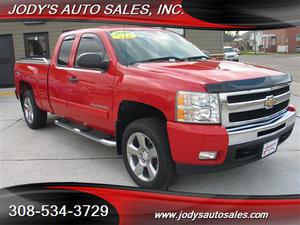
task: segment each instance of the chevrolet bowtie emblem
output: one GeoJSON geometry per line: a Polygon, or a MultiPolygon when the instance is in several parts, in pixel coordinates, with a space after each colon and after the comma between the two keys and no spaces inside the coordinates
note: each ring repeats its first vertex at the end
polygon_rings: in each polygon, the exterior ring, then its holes
{"type": "Polygon", "coordinates": [[[266,99],[264,103],[264,105],[266,109],[270,109],[274,107],[273,106],[277,103],[277,99],[272,96],[268,96],[267,98],[266,96],[266,99]]]}

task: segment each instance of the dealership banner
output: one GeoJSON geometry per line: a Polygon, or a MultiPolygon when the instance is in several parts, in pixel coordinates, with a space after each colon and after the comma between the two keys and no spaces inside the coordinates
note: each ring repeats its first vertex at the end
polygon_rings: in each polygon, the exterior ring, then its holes
{"type": "Polygon", "coordinates": [[[161,0],[151,1],[141,0],[135,1],[131,0],[127,1],[119,0],[89,0],[77,1],[69,0],[51,1],[43,0],[39,1],[27,0],[0,1],[0,19],[5,20],[25,20],[38,19],[45,20],[49,19],[105,21],[135,24],[155,25],[174,26],[208,29],[238,29],[242,30],[257,29],[266,29],[295,26],[300,25],[299,10],[300,12],[300,0],[281,1],[277,0],[271,1],[239,1],[231,0],[227,1],[219,0],[161,0]]]}
{"type": "Polygon", "coordinates": [[[27,185],[5,188],[0,191],[1,208],[0,213],[0,224],[6,225],[19,224],[116,224],[129,225],[152,224],[238,224],[299,224],[300,218],[300,195],[268,196],[242,196],[195,194],[161,191],[153,191],[143,190],[139,188],[118,186],[72,183],[42,183],[38,184],[27,185]]]}

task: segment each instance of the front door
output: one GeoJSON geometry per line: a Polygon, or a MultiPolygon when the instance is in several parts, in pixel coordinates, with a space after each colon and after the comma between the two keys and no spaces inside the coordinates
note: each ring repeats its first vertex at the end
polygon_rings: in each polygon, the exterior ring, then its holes
{"type": "Polygon", "coordinates": [[[98,69],[90,69],[80,68],[77,64],[77,60],[82,54],[89,53],[93,53],[100,54],[103,59],[107,60],[108,56],[102,41],[96,34],[83,34],[80,39],[80,40],[74,62],[74,66],[69,71],[69,79],[74,79],[69,96],[68,106],[68,110],[72,119],[82,122],[90,127],[100,129],[105,131],[111,129],[111,123],[109,123],[109,116],[112,111],[113,81],[114,76],[111,73],[109,68],[108,71],[102,71],[98,69]]]}
{"type": "Polygon", "coordinates": [[[0,35],[0,87],[13,86],[14,84],[14,78],[13,71],[15,59],[14,57],[14,53],[13,40],[12,35],[0,35]]]}

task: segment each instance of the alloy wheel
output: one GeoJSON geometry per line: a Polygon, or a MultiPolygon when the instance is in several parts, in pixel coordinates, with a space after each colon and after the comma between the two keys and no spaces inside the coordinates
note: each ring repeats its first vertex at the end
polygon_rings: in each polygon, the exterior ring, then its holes
{"type": "Polygon", "coordinates": [[[153,180],[157,175],[159,167],[159,163],[158,154],[156,149],[152,141],[145,134],[138,132],[131,134],[128,140],[127,145],[127,158],[131,169],[136,176],[140,179],[144,181],[149,182],[153,180]]]}
{"type": "Polygon", "coordinates": [[[27,121],[27,122],[31,124],[33,121],[34,117],[32,104],[30,98],[26,96],[24,99],[23,107],[24,109],[25,117],[27,121]]]}

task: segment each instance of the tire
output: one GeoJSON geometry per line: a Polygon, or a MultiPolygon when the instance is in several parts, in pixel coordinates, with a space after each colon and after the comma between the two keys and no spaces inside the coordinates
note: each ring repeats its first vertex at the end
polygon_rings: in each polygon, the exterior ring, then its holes
{"type": "Polygon", "coordinates": [[[135,183],[141,187],[151,189],[167,189],[170,185],[176,181],[179,175],[176,172],[175,164],[171,156],[169,144],[164,122],[155,118],[144,118],[135,121],[128,125],[124,132],[122,140],[122,152],[125,165],[131,177],[135,182],[135,183]]]}
{"type": "Polygon", "coordinates": [[[22,97],[22,101],[21,102],[25,120],[28,126],[32,129],[37,129],[45,127],[47,123],[47,112],[43,111],[44,110],[39,109],[35,101],[33,93],[31,90],[26,90],[22,97]]]}

